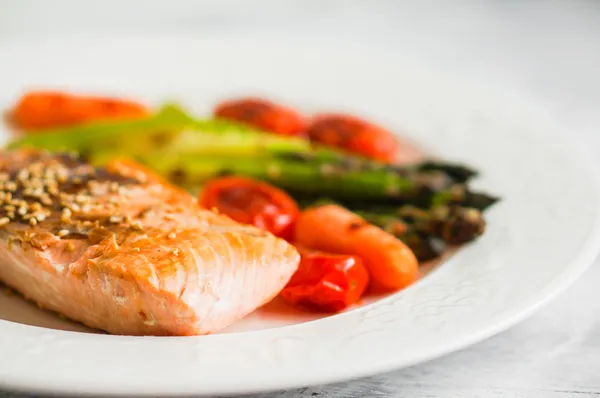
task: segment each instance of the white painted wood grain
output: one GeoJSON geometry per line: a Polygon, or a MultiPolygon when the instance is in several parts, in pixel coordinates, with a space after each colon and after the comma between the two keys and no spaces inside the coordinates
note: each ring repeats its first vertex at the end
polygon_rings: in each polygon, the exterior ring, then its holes
{"type": "MultiPolygon", "coordinates": [[[[109,9],[117,3],[106,0],[98,13],[84,13],[79,1],[51,2],[27,0],[0,0],[0,40],[8,40],[15,35],[104,28],[118,29],[143,28],[189,29],[215,34],[224,32],[254,34],[300,34],[320,40],[356,40],[371,45],[388,46],[391,51],[406,51],[460,74],[502,82],[535,97],[553,111],[559,121],[571,129],[573,138],[584,144],[585,150],[594,155],[600,169],[600,4],[592,1],[509,2],[505,1],[451,2],[337,1],[333,0],[245,2],[231,0],[208,6],[204,2],[170,1],[167,14],[162,15],[158,1],[130,1],[117,17],[109,9]]],[[[463,351],[416,367],[346,383],[259,395],[254,398],[361,397],[442,398],[475,398],[518,397],[537,398],[600,397],[600,260],[595,265],[568,291],[526,321],[504,333],[463,351]]],[[[0,394],[1,398],[16,397],[11,394],[0,394]]]]}

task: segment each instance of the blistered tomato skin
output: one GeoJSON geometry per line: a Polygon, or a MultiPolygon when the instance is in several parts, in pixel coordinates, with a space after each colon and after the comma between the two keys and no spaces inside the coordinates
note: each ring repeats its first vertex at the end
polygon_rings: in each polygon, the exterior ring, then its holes
{"type": "Polygon", "coordinates": [[[295,136],[304,136],[305,124],[303,116],[292,109],[267,100],[255,98],[244,98],[227,101],[222,103],[217,106],[213,114],[217,117],[242,122],[262,130],[282,135],[295,136]]]}
{"type": "Polygon", "coordinates": [[[396,160],[399,144],[396,138],[388,131],[364,120],[353,116],[340,114],[322,114],[314,117],[307,129],[307,135],[310,140],[324,145],[339,148],[372,159],[387,162],[392,162],[396,160]]]}
{"type": "Polygon", "coordinates": [[[322,312],[338,312],[357,302],[368,285],[369,277],[368,273],[360,258],[355,256],[341,255],[319,252],[311,252],[304,249],[299,249],[301,256],[301,261],[298,269],[281,293],[283,299],[294,306],[322,312]]]}
{"type": "Polygon", "coordinates": [[[266,230],[277,236],[288,240],[292,238],[294,225],[299,213],[298,207],[294,200],[283,191],[266,183],[248,178],[232,176],[214,179],[205,185],[199,197],[199,204],[208,209],[216,209],[220,212],[241,223],[253,225],[266,230]]]}

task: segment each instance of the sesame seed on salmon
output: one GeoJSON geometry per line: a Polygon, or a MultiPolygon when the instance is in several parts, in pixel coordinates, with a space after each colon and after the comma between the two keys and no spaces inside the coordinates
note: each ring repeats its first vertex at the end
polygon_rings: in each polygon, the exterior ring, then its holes
{"type": "Polygon", "coordinates": [[[212,333],[226,327],[269,301],[280,292],[297,268],[300,256],[292,245],[258,228],[240,224],[227,217],[199,207],[193,197],[132,162],[116,160],[102,168],[94,167],[75,156],[22,149],[0,153],[0,281],[43,308],[51,310],[91,327],[122,335],[196,335],[212,333]]]}

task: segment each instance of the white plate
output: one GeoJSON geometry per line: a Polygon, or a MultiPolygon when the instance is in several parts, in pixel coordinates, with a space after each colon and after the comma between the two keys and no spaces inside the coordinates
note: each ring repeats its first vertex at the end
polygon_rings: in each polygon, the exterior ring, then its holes
{"type": "Polygon", "coordinates": [[[360,52],[315,45],[237,39],[205,39],[177,36],[138,36],[111,38],[84,38],[25,43],[6,43],[0,46],[0,105],[8,106],[24,88],[39,85],[129,95],[158,101],[168,99],[183,101],[197,112],[207,112],[218,99],[239,94],[263,94],[294,104],[320,109],[350,110],[394,127],[430,151],[452,160],[464,161],[483,171],[478,186],[505,198],[488,213],[489,229],[479,241],[466,247],[414,286],[384,299],[343,314],[305,323],[315,317],[292,314],[282,318],[272,306],[253,315],[220,334],[191,338],[136,338],[87,333],[86,329],[61,321],[13,297],[0,300],[1,316],[18,322],[0,321],[0,388],[64,394],[207,395],[244,393],[333,382],[416,364],[470,345],[513,325],[571,283],[594,258],[599,241],[597,183],[588,166],[558,135],[549,115],[526,101],[499,92],[491,96],[486,89],[440,76],[408,60],[372,51],[360,52]]]}

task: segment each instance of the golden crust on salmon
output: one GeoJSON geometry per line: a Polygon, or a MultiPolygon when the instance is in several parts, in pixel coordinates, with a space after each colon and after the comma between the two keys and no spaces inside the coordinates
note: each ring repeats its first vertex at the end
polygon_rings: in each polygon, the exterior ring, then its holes
{"type": "Polygon", "coordinates": [[[0,152],[0,262],[0,280],[44,308],[55,311],[89,326],[115,334],[134,335],[197,335],[215,332],[229,325],[272,299],[286,284],[298,266],[299,255],[293,246],[260,229],[240,224],[226,217],[198,207],[194,198],[165,182],[150,172],[128,161],[115,161],[103,168],[96,168],[70,155],[52,155],[41,151],[20,150],[0,152]]]}

